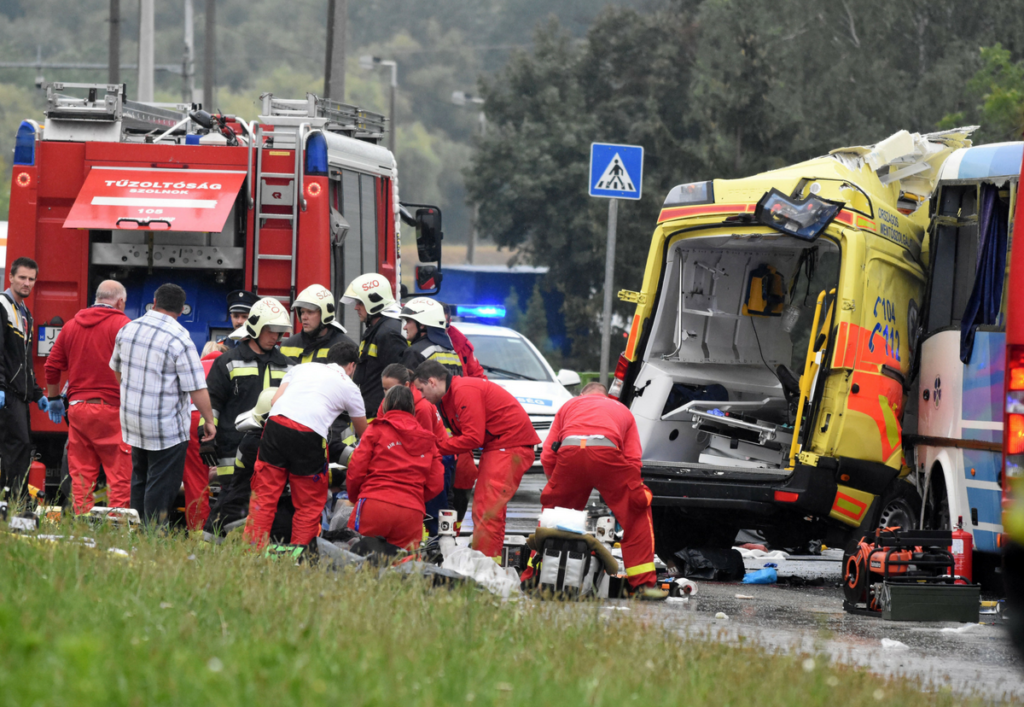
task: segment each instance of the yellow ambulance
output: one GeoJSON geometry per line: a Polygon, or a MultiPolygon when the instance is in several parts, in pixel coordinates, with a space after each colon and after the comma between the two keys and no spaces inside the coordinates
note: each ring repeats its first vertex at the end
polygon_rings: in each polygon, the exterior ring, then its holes
{"type": "Polygon", "coordinates": [[[619,359],[611,392],[634,412],[643,445],[643,477],[652,492],[658,553],[664,560],[681,547],[732,543],[738,529],[757,529],[773,545],[797,549],[821,541],[840,547],[900,504],[913,504],[914,487],[900,480],[905,473],[901,422],[912,377],[927,266],[928,201],[946,156],[969,143],[972,127],[924,135],[902,131],[875,145],[837,149],[825,156],[744,179],[708,181],[677,186],[667,195],[654,233],[641,290],[619,292],[620,298],[637,304],[625,352],[619,359]]]}

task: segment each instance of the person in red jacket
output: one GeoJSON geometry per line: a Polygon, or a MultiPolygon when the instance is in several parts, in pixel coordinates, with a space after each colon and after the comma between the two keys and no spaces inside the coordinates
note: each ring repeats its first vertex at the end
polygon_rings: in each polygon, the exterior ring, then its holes
{"type": "Polygon", "coordinates": [[[482,379],[450,375],[444,367],[434,361],[426,361],[416,368],[416,383],[426,399],[438,406],[453,435],[439,444],[441,454],[463,454],[482,447],[472,513],[474,528],[472,547],[490,557],[499,557],[503,546],[507,503],[517,491],[523,475],[534,461],[534,447],[540,441],[524,408],[511,394],[495,383],[482,379]]]}
{"type": "Polygon", "coordinates": [[[68,371],[67,414],[69,429],[68,464],[72,485],[74,513],[87,513],[94,506],[93,493],[102,463],[108,484],[108,503],[110,507],[129,508],[132,466],[131,447],[123,441],[120,419],[120,386],[108,365],[118,331],[131,320],[124,313],[127,294],[122,284],[108,279],[97,287],[95,304],[78,312],[61,330],[46,361],[45,370],[50,419],[59,424],[65,413],[64,400],[58,395],[62,371],[68,371]]]}
{"type": "MultiPolygon", "coordinates": [[[[382,385],[385,393],[396,385],[400,385],[410,390],[414,400],[414,414],[423,429],[433,434],[437,440],[444,440],[449,436],[436,406],[424,398],[419,389],[411,385],[410,370],[398,362],[387,366],[382,373],[382,385]]],[[[384,413],[383,400],[377,412],[378,417],[384,413]]]]}
{"type": "Polygon", "coordinates": [[[439,494],[444,488],[444,470],[434,433],[424,429],[415,416],[414,396],[411,390],[399,384],[388,390],[382,403],[383,413],[370,423],[349,462],[347,470],[346,487],[349,498],[355,505],[347,527],[365,536],[379,536],[392,545],[411,550],[417,547],[422,536],[422,525],[426,502],[439,494]]]}
{"type": "Polygon", "coordinates": [[[668,593],[656,588],[653,527],[650,506],[652,495],[641,479],[641,445],[635,419],[627,407],[608,397],[606,387],[593,381],[583,388],[579,396],[565,403],[556,414],[542,451],[541,460],[548,481],[541,494],[541,508],[559,507],[583,510],[593,489],[597,489],[623,528],[622,553],[629,585],[644,599],[664,599],[668,593]]]}
{"type": "MultiPolygon", "coordinates": [[[[194,404],[191,408],[191,417],[190,438],[186,453],[183,481],[186,510],[186,524],[189,531],[202,529],[210,513],[209,500],[210,466],[200,456],[200,423],[201,415],[194,404]]],[[[200,361],[208,377],[213,363],[219,356],[228,351],[228,346],[217,341],[208,341],[204,347],[200,361]]]]}

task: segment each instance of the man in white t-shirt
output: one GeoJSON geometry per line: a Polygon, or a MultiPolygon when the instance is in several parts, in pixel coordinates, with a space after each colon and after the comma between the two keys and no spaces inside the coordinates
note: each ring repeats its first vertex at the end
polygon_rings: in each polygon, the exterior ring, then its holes
{"type": "Polygon", "coordinates": [[[298,365],[288,371],[274,397],[269,418],[265,424],[251,486],[249,517],[244,536],[251,542],[261,545],[266,543],[285,483],[290,484],[294,510],[291,544],[308,545],[319,534],[321,513],[328,496],[327,448],[330,425],[342,412],[348,413],[357,436],[361,436],[367,425],[363,399],[359,387],[350,379],[358,359],[358,351],[352,343],[340,343],[330,347],[325,364],[314,362],[298,365]]]}

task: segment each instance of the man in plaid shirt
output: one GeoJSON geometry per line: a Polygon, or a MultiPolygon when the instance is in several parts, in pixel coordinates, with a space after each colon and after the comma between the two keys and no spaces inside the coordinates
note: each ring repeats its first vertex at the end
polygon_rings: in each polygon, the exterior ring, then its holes
{"type": "Polygon", "coordinates": [[[125,443],[132,447],[131,507],[138,511],[144,523],[165,523],[182,482],[191,418],[188,402],[189,395],[205,420],[205,432],[200,441],[205,442],[215,437],[216,429],[203,369],[194,345],[187,331],[176,321],[184,309],[186,294],[181,287],[169,283],[160,286],[155,292],[153,308],[143,316],[127,324],[118,332],[110,363],[121,388],[121,423],[125,443]]]}

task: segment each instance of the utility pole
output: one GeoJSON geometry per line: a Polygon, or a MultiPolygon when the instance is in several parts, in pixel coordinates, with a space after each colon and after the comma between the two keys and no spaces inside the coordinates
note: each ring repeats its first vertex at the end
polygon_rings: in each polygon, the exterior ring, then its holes
{"type": "Polygon", "coordinates": [[[154,0],[140,0],[139,39],[139,61],[137,95],[137,100],[145,102],[152,102],[154,98],[155,64],[154,10],[154,0]]]}
{"type": "Polygon", "coordinates": [[[195,58],[194,35],[194,16],[192,0],[184,0],[184,46],[182,70],[183,87],[182,92],[183,103],[191,103],[194,99],[194,62],[195,58]]]}
{"type": "Polygon", "coordinates": [[[109,25],[108,70],[108,84],[120,84],[120,54],[119,50],[120,44],[120,0],[109,0],[109,25]]]}
{"type": "Polygon", "coordinates": [[[216,0],[206,0],[205,9],[204,64],[203,91],[203,107],[210,112],[215,111],[215,29],[216,25],[215,8],[216,0]]]}
{"type": "Polygon", "coordinates": [[[614,198],[609,198],[604,295],[603,306],[600,372],[599,382],[606,386],[610,386],[610,380],[608,379],[612,309],[612,301],[617,222],[618,200],[614,198]]]}
{"type": "Polygon", "coordinates": [[[345,74],[347,19],[347,0],[329,0],[328,4],[324,91],[325,97],[343,103],[345,99],[345,74]]]}

